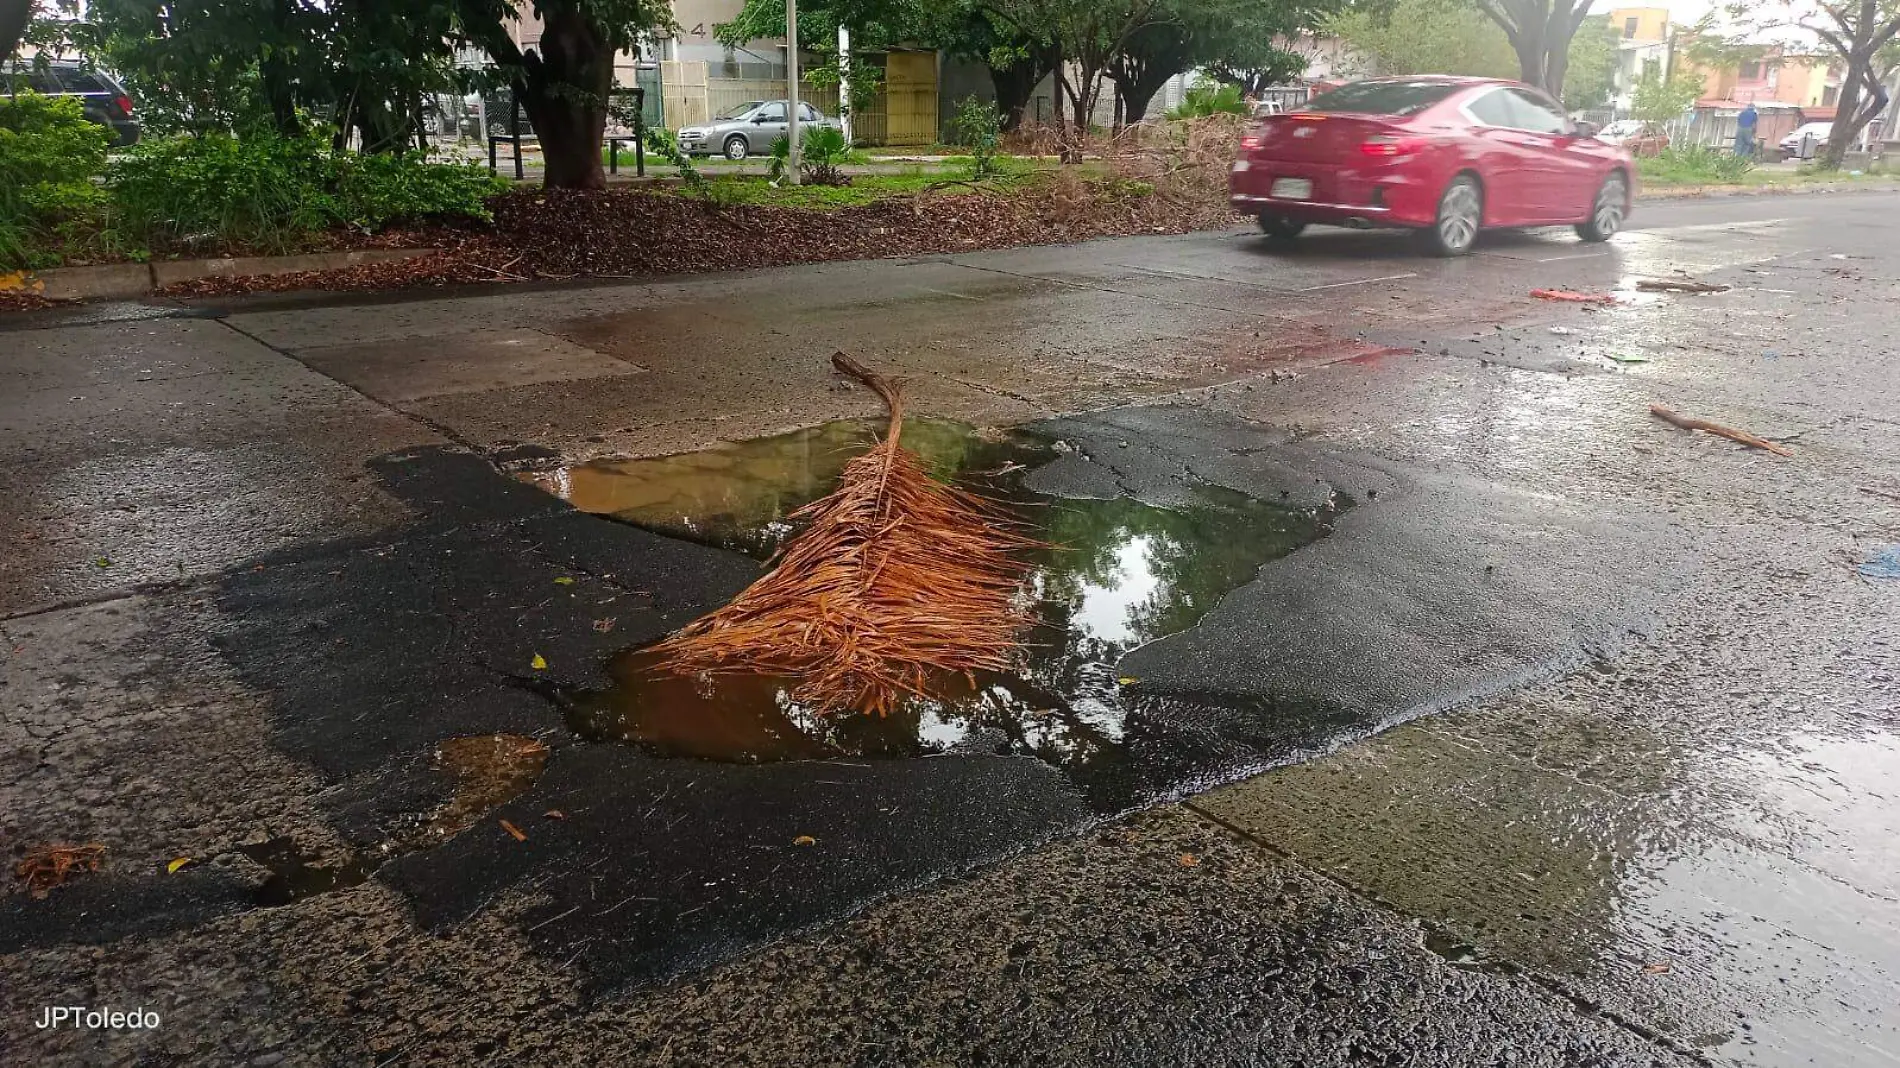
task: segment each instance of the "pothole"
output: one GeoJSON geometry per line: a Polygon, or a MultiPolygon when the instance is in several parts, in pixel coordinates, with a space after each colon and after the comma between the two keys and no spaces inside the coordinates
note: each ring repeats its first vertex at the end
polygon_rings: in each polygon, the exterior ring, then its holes
{"type": "MultiPolygon", "coordinates": [[[[1025,473],[1059,455],[1054,442],[942,421],[906,422],[904,439],[935,475],[1007,504],[1048,548],[1034,551],[1023,594],[1033,605],[1036,624],[1025,635],[1021,670],[1010,673],[940,678],[928,698],[913,698],[888,717],[818,714],[792,698],[795,679],[765,676],[677,677],[655,669],[650,652],[633,649],[612,662],[613,689],[575,696],[568,710],[568,727],[588,740],[634,744],[656,755],[748,763],[794,760],[917,758],[959,751],[1028,755],[1075,771],[1129,760],[1131,712],[1176,700],[1147,696],[1139,680],[1119,675],[1116,663],[1134,648],[1192,627],[1230,591],[1252,580],[1261,566],[1327,534],[1341,504],[1303,512],[1209,485],[1187,485],[1176,504],[1164,508],[1129,499],[1073,499],[1039,494],[1023,486],[1025,473]]],[[[847,420],[774,437],[655,459],[603,461],[523,475],[588,512],[610,515],[653,531],[766,558],[795,531],[788,514],[832,489],[845,463],[868,447],[879,426],[847,420]]]]}

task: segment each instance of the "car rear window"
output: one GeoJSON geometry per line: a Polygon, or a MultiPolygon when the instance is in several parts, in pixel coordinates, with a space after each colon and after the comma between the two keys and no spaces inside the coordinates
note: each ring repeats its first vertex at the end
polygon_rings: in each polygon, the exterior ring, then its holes
{"type": "Polygon", "coordinates": [[[94,73],[70,68],[58,68],[57,72],[69,92],[84,94],[108,94],[114,92],[113,88],[103,79],[94,73]]]}
{"type": "Polygon", "coordinates": [[[1446,99],[1459,89],[1461,85],[1441,81],[1421,80],[1417,81],[1375,81],[1352,83],[1327,91],[1312,98],[1304,110],[1310,111],[1405,116],[1414,115],[1446,99]]]}

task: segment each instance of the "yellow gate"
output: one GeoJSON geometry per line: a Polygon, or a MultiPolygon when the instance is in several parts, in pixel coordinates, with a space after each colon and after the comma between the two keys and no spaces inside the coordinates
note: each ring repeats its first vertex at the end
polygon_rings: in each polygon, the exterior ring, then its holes
{"type": "Polygon", "coordinates": [[[884,91],[885,116],[884,143],[893,146],[927,146],[937,142],[940,133],[936,52],[889,52],[887,56],[884,91]]]}

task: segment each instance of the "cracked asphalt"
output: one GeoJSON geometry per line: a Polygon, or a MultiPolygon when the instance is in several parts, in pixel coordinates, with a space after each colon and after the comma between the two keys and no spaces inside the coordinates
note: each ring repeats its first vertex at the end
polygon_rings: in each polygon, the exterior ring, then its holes
{"type": "Polygon", "coordinates": [[[1422,261],[1392,235],[1320,232],[1285,250],[1238,231],[610,285],[98,308],[0,321],[0,847],[98,841],[107,864],[37,900],[9,879],[0,890],[0,1064],[573,1064],[1900,1065],[1900,799],[1900,585],[1856,570],[1900,535],[1900,365],[1892,332],[1900,195],[1859,193],[1654,203],[1608,248],[1549,233],[1494,236],[1468,261],[1422,261]],[[561,722],[562,695],[604,686],[609,656],[669,631],[745,585],[757,561],[586,514],[512,476],[515,467],[685,451],[877,411],[824,367],[836,348],[910,379],[912,409],[983,426],[1023,427],[1072,446],[1028,481],[1052,497],[1123,496],[1166,507],[1200,484],[1309,508],[1338,494],[1356,502],[1326,537],[1270,562],[1191,629],[1136,650],[1119,665],[1160,700],[1137,711],[1133,785],[1103,794],[1033,759],[986,752],[863,764],[711,765],[573,737],[561,722]],[[445,738],[489,733],[532,736],[551,752],[534,786],[459,833],[419,842],[416,827],[457,788],[431,756],[445,738]],[[359,868],[365,877],[282,906],[261,904],[261,844],[289,842],[307,872],[359,868]],[[1715,296],[1633,294],[1603,310],[1531,300],[1531,287],[1605,291],[1677,272],[1735,287],[1715,296]],[[44,1005],[148,1007],[163,1018],[150,1032],[37,1028],[44,1005]],[[1650,403],[1750,430],[1796,452],[1786,460],[1651,419],[1650,403]]]}

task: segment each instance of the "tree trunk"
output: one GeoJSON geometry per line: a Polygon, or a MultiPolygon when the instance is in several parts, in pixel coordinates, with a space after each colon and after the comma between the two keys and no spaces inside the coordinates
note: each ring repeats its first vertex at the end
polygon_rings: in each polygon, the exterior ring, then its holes
{"type": "Polygon", "coordinates": [[[1032,55],[1005,68],[988,67],[996,95],[996,103],[1002,115],[1002,132],[1009,132],[1021,127],[1026,109],[1033,98],[1035,89],[1052,68],[1038,55],[1032,55]]]}
{"type": "Polygon", "coordinates": [[[1564,100],[1564,84],[1566,79],[1569,56],[1569,42],[1565,41],[1562,48],[1554,48],[1547,52],[1544,81],[1540,85],[1552,98],[1561,104],[1564,100]]]}
{"type": "Polygon", "coordinates": [[[1823,170],[1837,170],[1842,167],[1846,153],[1855,142],[1863,125],[1855,121],[1861,108],[1862,76],[1864,62],[1849,56],[1847,73],[1843,79],[1837,103],[1836,118],[1820,165],[1823,170]]]}
{"type": "Polygon", "coordinates": [[[19,47],[32,16],[34,0],[0,0],[0,61],[10,57],[19,47]]]}
{"type": "Polygon", "coordinates": [[[548,16],[536,51],[529,53],[515,84],[544,154],[544,188],[605,189],[606,178],[600,150],[607,118],[607,103],[613,77],[613,51],[606,37],[589,18],[569,9],[548,16]]]}
{"type": "MultiPolygon", "coordinates": [[[[1173,75],[1150,71],[1145,71],[1126,78],[1116,79],[1123,103],[1123,121],[1129,126],[1143,121],[1154,98],[1173,75]]],[[[1244,90],[1243,96],[1253,90],[1244,90]]]]}

